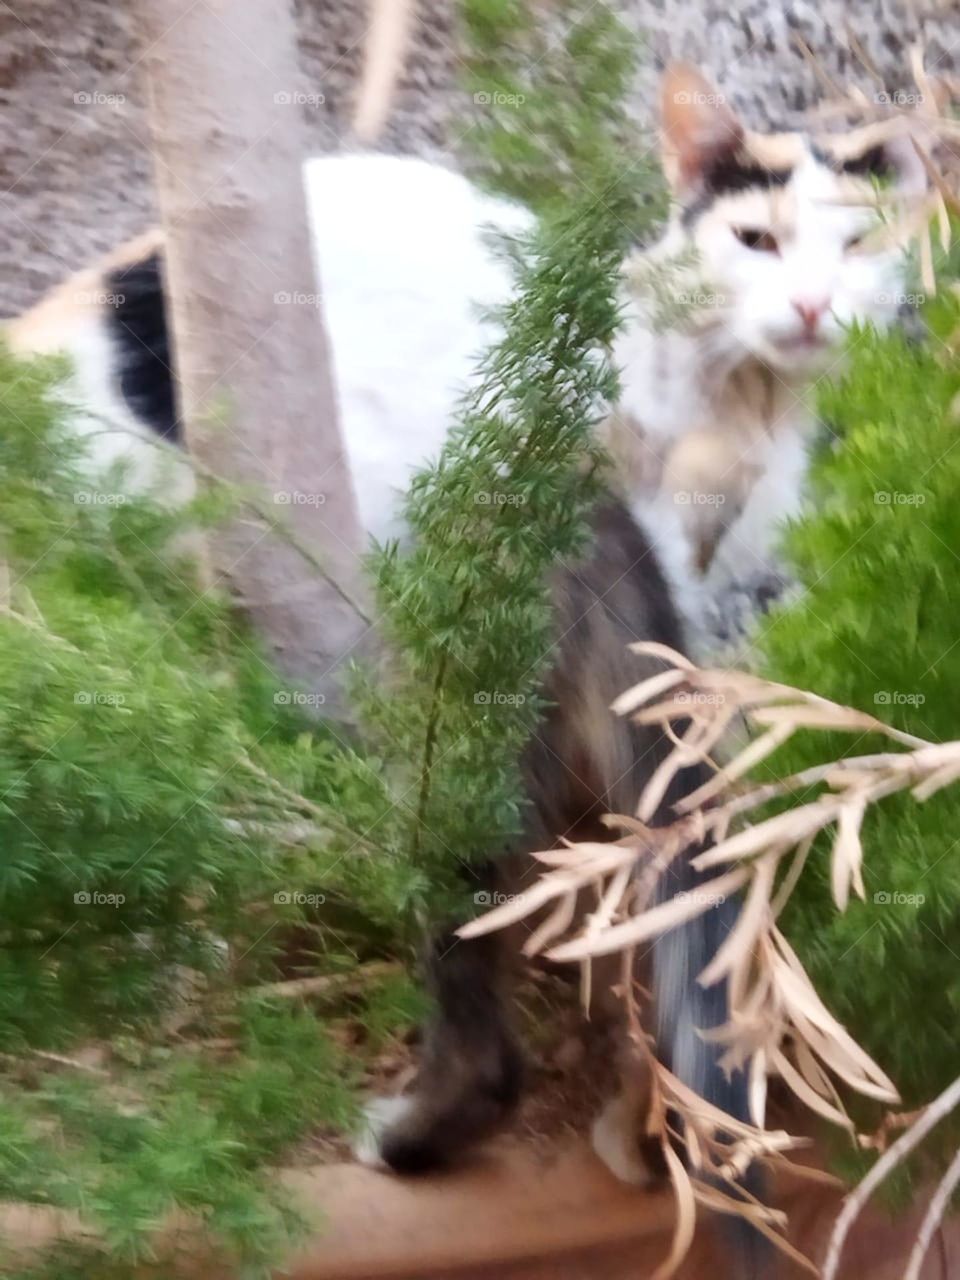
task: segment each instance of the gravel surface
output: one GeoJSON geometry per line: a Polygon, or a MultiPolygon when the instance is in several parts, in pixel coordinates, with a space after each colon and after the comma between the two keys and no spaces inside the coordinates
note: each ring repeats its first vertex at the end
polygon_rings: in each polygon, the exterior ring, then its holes
{"type": "MultiPolygon", "coordinates": [[[[108,0],[0,0],[0,190],[0,316],[16,313],[77,264],[151,224],[154,218],[143,62],[135,6],[108,0]]],[[[844,42],[848,23],[886,78],[888,89],[911,87],[907,50],[914,39],[923,38],[929,66],[956,71],[960,55],[960,21],[946,0],[847,0],[779,5],[762,0],[722,4],[709,0],[621,0],[619,7],[631,27],[647,34],[648,59],[640,74],[633,104],[639,122],[647,120],[657,67],[668,57],[685,57],[702,64],[739,103],[750,123],[780,122],[817,99],[817,79],[792,42],[800,32],[831,74],[848,78],[853,60],[844,42]]],[[[450,0],[419,0],[415,42],[382,146],[437,157],[456,153],[454,118],[463,108],[459,87],[455,6],[450,0]]],[[[367,19],[367,0],[303,0],[297,5],[303,72],[302,92],[323,96],[323,103],[302,106],[311,152],[347,145],[351,101],[367,19]]],[[[857,68],[861,81],[872,90],[869,79],[857,68]]]]}

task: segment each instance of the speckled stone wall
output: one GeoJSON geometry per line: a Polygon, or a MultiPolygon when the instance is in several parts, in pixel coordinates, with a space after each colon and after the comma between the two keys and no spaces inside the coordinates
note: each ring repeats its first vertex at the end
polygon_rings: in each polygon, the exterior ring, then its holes
{"type": "MultiPolygon", "coordinates": [[[[150,225],[153,214],[143,63],[134,3],[109,0],[12,0],[0,9],[0,315],[11,315],[30,303],[47,286],[94,253],[150,225]]],[[[647,119],[657,67],[668,57],[687,57],[709,70],[754,125],[787,120],[819,96],[816,76],[793,43],[799,32],[830,74],[847,80],[852,72],[869,89],[871,80],[853,60],[845,38],[849,24],[892,89],[910,87],[908,48],[918,38],[924,41],[928,66],[954,72],[960,62],[960,20],[956,4],[937,0],[860,0],[778,4],[752,0],[622,0],[618,7],[631,27],[646,32],[649,55],[632,102],[639,121],[647,119]]],[[[457,149],[453,117],[460,111],[455,6],[450,0],[420,0],[415,42],[383,146],[440,157],[457,149]]],[[[311,151],[332,150],[344,141],[367,18],[366,0],[301,0],[298,11],[304,80],[290,89],[315,96],[303,109],[311,151]]]]}

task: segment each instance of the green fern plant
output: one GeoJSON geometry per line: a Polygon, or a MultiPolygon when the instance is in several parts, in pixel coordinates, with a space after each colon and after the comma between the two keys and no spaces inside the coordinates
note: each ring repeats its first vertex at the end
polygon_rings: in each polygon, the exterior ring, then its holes
{"type": "MultiPolygon", "coordinates": [[[[934,742],[960,737],[960,648],[957,644],[960,454],[956,446],[960,364],[954,354],[960,307],[948,286],[926,311],[931,336],[920,345],[895,331],[881,336],[870,330],[851,335],[849,368],[843,377],[822,392],[821,412],[836,434],[815,459],[811,481],[812,513],[789,530],[786,546],[805,589],[802,597],[770,618],[759,637],[765,674],[876,715],[903,730],[934,742]]],[[[787,928],[816,984],[834,1011],[899,1084],[908,1107],[927,1102],[955,1076],[960,983],[956,941],[960,933],[960,856],[955,846],[960,814],[960,794],[954,786],[921,805],[909,796],[891,798],[870,812],[864,825],[866,902],[853,901],[842,916],[831,909],[826,861],[814,859],[795,894],[787,928]]],[[[780,776],[823,760],[872,750],[870,741],[822,734],[796,738],[772,759],[780,776]]]]}
{"type": "MultiPolygon", "coordinates": [[[[404,974],[369,980],[357,962],[412,955],[425,919],[462,902],[461,860],[490,854],[521,825],[520,752],[540,710],[537,692],[549,655],[548,567],[581,547],[598,482],[589,426],[616,385],[604,352],[617,323],[616,278],[626,241],[651,219],[647,164],[624,146],[630,40],[604,10],[581,14],[553,55],[534,68],[512,44],[512,20],[490,8],[482,57],[501,45],[503,85],[519,74],[539,114],[526,124],[544,132],[538,155],[498,156],[500,185],[536,198],[544,223],[527,243],[512,247],[518,291],[504,314],[504,339],[482,359],[478,392],[466,402],[439,461],[416,478],[405,512],[416,546],[376,548],[370,559],[384,630],[396,656],[390,682],[358,671],[355,686],[364,733],[354,744],[303,717],[228,600],[191,590],[191,565],[176,561],[170,541],[188,520],[216,521],[244,496],[211,491],[184,513],[128,493],[122,474],[97,491],[84,476],[84,450],[65,423],[56,366],[0,360],[0,841],[0,1191],[5,1197],[76,1210],[91,1238],[9,1266],[25,1280],[96,1273],[110,1280],[149,1260],[170,1211],[191,1212],[238,1265],[263,1274],[303,1226],[268,1174],[310,1130],[347,1127],[362,1062],[415,1017],[421,998],[404,974]],[[356,1037],[350,1063],[312,1010],[270,992],[277,979],[308,969],[336,980],[322,999],[356,1037]],[[557,69],[576,62],[576,84],[557,69]]],[[[486,140],[497,150],[504,136],[498,124],[486,140]]]]}

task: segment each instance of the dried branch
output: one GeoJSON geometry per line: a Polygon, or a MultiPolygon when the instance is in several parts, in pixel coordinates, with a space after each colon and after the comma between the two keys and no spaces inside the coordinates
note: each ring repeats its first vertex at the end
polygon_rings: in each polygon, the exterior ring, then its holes
{"type": "MultiPolygon", "coordinates": [[[[897,1165],[907,1156],[940,1121],[960,1104],[960,1079],[957,1079],[941,1094],[881,1157],[847,1199],[839,1216],[829,1243],[823,1271],[823,1280],[833,1280],[837,1273],[842,1249],[850,1228],[871,1194],[897,1165]]],[[[954,1162],[937,1191],[936,1200],[954,1172],[954,1162]]]]}
{"type": "MultiPolygon", "coordinates": [[[[863,899],[861,824],[870,805],[898,792],[909,791],[919,803],[960,778],[960,742],[932,743],[897,730],[874,717],[809,693],[739,672],[695,668],[684,656],[661,645],[639,644],[632,647],[668,667],[619,697],[613,709],[646,725],[658,724],[673,747],[644,788],[635,817],[610,815],[608,824],[627,833],[617,842],[570,844],[534,855],[546,868],[529,890],[460,930],[468,938],[511,924],[550,904],[552,909],[527,940],[526,952],[583,964],[586,987],[592,957],[622,952],[633,1042],[655,1081],[648,1131],[658,1137],[677,1197],[678,1217],[673,1247],[657,1276],[671,1276],[688,1246],[696,1203],[745,1217],[795,1260],[816,1271],[785,1242],[781,1217],[745,1199],[737,1180],[754,1160],[781,1161],[798,1140],[763,1128],[767,1075],[777,1075],[806,1108],[844,1130],[863,1147],[877,1146],[876,1139],[858,1136],[840,1095],[844,1088],[889,1105],[899,1101],[895,1085],[827,1009],[777,922],[818,836],[833,829],[830,868],[835,907],[844,912],[852,893],[863,899]],[[701,1036],[721,1047],[720,1067],[749,1070],[752,1125],[735,1120],[698,1098],[658,1062],[636,1015],[636,994],[630,977],[634,948],[712,909],[719,898],[743,892],[737,922],[698,980],[705,985],[728,981],[729,1020],[701,1036]],[[760,786],[745,783],[748,773],[801,730],[880,734],[901,748],[826,763],[760,786]],[[757,732],[698,789],[675,805],[676,819],[663,826],[649,826],[677,772],[695,760],[711,763],[714,749],[735,718],[757,732]],[[673,859],[707,843],[691,864],[706,875],[698,890],[653,904],[654,883],[673,859]],[[576,899],[587,888],[595,890],[597,906],[576,924],[576,899]],[[810,798],[771,816],[757,813],[771,802],[800,795],[810,798]],[[674,1116],[681,1117],[685,1163],[677,1155],[674,1116]]],[[[850,1222],[875,1184],[920,1139],[941,1111],[936,1104],[883,1155],[868,1180],[846,1204],[832,1249],[837,1258],[850,1222]]],[[[924,1252],[959,1172],[952,1168],[936,1193],[916,1247],[924,1252]]]]}

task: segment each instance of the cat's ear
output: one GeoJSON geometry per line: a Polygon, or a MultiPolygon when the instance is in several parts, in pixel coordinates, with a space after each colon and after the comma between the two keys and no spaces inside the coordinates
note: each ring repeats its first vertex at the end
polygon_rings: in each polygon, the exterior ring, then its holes
{"type": "Polygon", "coordinates": [[[661,83],[660,113],[661,117],[661,154],[664,173],[673,192],[679,195],[697,190],[710,170],[731,157],[736,151],[743,137],[743,126],[723,95],[696,67],[684,62],[675,62],[666,66],[661,83]]]}

